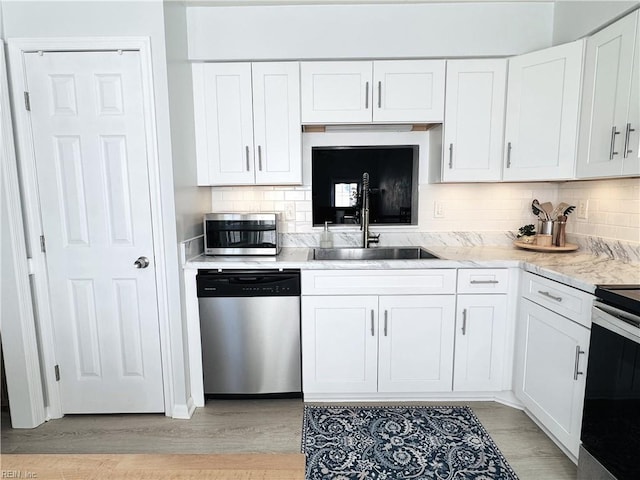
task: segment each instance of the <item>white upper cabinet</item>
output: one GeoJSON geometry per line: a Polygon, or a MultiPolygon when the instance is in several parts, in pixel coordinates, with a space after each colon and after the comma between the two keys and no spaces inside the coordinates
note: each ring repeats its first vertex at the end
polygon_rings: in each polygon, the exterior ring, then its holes
{"type": "Polygon", "coordinates": [[[193,65],[194,105],[198,185],[297,184],[301,183],[301,140],[299,88],[299,67],[297,62],[270,62],[266,63],[201,63],[193,65]]]}
{"type": "Polygon", "coordinates": [[[569,43],[511,58],[509,62],[506,115],[505,144],[503,180],[521,180],[526,181],[567,179],[574,178],[580,97],[583,49],[584,40],[569,43]]]}
{"type": "Polygon", "coordinates": [[[315,124],[368,123],[374,122],[385,123],[442,122],[444,103],[444,60],[401,60],[395,61],[351,61],[301,62],[302,124],[315,124]]]}
{"type": "Polygon", "coordinates": [[[640,95],[639,91],[640,35],[638,31],[638,10],[588,38],[586,44],[585,67],[577,176],[581,178],[632,175],[640,174],[639,148],[640,126],[640,95]]]}
{"type": "Polygon", "coordinates": [[[442,182],[457,182],[500,181],[502,173],[502,156],[506,85],[507,59],[480,59],[478,60],[457,60],[447,61],[446,88],[443,149],[442,182]]]}
{"type": "Polygon", "coordinates": [[[441,60],[409,60],[405,61],[373,61],[374,95],[373,122],[441,122],[443,118],[444,105],[445,77],[445,62],[441,60]]]}

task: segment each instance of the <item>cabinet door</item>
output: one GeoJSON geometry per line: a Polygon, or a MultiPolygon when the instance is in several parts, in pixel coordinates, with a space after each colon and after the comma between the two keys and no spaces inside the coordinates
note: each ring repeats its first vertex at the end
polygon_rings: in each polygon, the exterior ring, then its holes
{"type": "MultiPolygon", "coordinates": [[[[635,12],[586,39],[585,74],[582,102],[581,130],[579,152],[578,177],[590,177],[617,176],[622,174],[626,128],[632,79],[632,73],[638,12],[635,12]]],[[[631,127],[636,129],[637,135],[638,125],[631,127]]]]}
{"type": "Polygon", "coordinates": [[[519,321],[522,338],[520,347],[523,355],[521,379],[516,386],[516,394],[529,411],[577,458],[578,452],[584,395],[586,365],[589,345],[589,333],[588,329],[528,300],[522,299],[519,321]]]}
{"type": "Polygon", "coordinates": [[[629,108],[626,125],[623,132],[624,138],[623,147],[623,165],[622,174],[626,176],[636,176],[640,175],[640,12],[635,12],[639,19],[636,25],[635,44],[631,85],[630,91],[629,108]]]}
{"type": "Polygon", "coordinates": [[[445,64],[444,60],[408,60],[404,61],[375,61],[373,65],[373,79],[374,95],[373,122],[442,122],[444,111],[444,92],[445,64]]]}
{"type": "Polygon", "coordinates": [[[253,121],[252,108],[251,65],[247,63],[200,63],[193,65],[194,107],[198,185],[215,185],[254,184],[253,157],[253,121]]]}
{"type": "Polygon", "coordinates": [[[301,70],[302,122],[306,124],[313,123],[359,123],[372,121],[372,62],[366,61],[343,61],[341,62],[302,62],[300,66],[301,70]]]}
{"type": "Polygon", "coordinates": [[[506,295],[458,295],[457,302],[455,345],[454,376],[454,391],[502,391],[503,369],[503,362],[505,354],[506,312],[507,299],[506,295]]]}
{"type": "Polygon", "coordinates": [[[303,393],[348,393],[377,392],[378,297],[374,296],[302,296],[302,355],[303,393]]]}
{"type": "Polygon", "coordinates": [[[505,138],[505,168],[503,174],[503,180],[548,180],[573,178],[575,165],[583,44],[582,40],[511,58],[509,62],[505,138]]]}
{"type": "Polygon", "coordinates": [[[455,60],[447,62],[446,93],[444,131],[444,160],[442,168],[442,180],[446,182],[472,181],[497,181],[501,179],[502,171],[502,155],[506,86],[507,59],[489,59],[485,60],[455,60]]]}
{"type": "Polygon", "coordinates": [[[300,91],[299,74],[299,64],[295,62],[264,62],[252,64],[254,132],[255,179],[257,184],[298,184],[302,182],[301,169],[302,162],[301,155],[300,91]]]}
{"type": "Polygon", "coordinates": [[[380,296],[379,301],[380,322],[379,335],[379,343],[378,392],[446,392],[452,389],[455,295],[431,295],[429,296],[380,296]]]}

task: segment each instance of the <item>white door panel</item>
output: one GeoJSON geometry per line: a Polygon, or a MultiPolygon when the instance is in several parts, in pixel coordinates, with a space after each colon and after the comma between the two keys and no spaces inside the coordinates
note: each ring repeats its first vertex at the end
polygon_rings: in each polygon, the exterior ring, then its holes
{"type": "Polygon", "coordinates": [[[153,246],[140,63],[139,52],[84,52],[50,53],[25,53],[26,74],[31,103],[31,121],[50,289],[57,361],[60,367],[60,393],[64,413],[164,411],[164,407],[153,246]],[[133,262],[141,255],[150,259],[150,268],[136,269],[133,262]]]}

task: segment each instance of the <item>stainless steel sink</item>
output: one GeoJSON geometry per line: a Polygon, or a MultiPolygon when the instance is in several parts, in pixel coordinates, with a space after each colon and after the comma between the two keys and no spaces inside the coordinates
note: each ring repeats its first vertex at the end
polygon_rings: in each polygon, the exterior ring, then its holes
{"type": "Polygon", "coordinates": [[[438,257],[422,247],[376,247],[374,248],[331,248],[327,249],[317,248],[313,249],[313,259],[318,260],[368,260],[417,259],[438,259],[438,257]]]}

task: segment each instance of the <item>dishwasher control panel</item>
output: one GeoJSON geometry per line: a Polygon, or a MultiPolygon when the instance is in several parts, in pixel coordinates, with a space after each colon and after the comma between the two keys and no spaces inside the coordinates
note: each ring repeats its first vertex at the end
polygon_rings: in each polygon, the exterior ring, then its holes
{"type": "Polygon", "coordinates": [[[199,270],[196,279],[198,298],[210,297],[241,297],[264,296],[300,296],[300,271],[293,269],[284,270],[199,270]]]}

